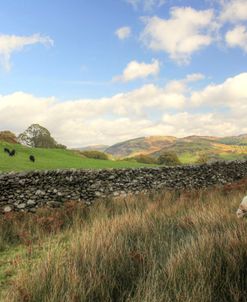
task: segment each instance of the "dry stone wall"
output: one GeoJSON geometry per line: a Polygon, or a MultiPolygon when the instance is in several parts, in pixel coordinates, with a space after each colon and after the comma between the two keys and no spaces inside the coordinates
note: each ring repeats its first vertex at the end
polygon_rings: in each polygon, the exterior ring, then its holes
{"type": "Polygon", "coordinates": [[[247,176],[247,161],[234,161],[230,162],[218,162],[208,165],[202,165],[152,168],[126,169],[83,170],[77,170],[73,169],[67,170],[39,171],[35,171],[19,173],[4,173],[0,174],[0,208],[2,213],[13,211],[28,211],[35,212],[36,209],[45,205],[52,207],[59,207],[64,201],[71,200],[79,200],[90,203],[97,198],[102,198],[110,196],[117,196],[123,194],[134,193],[170,188],[179,189],[201,188],[213,185],[229,183],[238,180],[247,176]]]}

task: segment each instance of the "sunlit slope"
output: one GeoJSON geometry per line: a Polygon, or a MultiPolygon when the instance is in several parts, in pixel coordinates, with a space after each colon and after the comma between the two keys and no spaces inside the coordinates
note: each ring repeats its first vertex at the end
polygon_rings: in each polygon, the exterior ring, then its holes
{"type": "Polygon", "coordinates": [[[243,155],[247,154],[247,145],[233,145],[221,143],[218,139],[213,137],[208,137],[192,136],[176,140],[172,145],[164,147],[158,151],[151,154],[152,156],[157,157],[164,152],[170,151],[175,152],[183,163],[191,163],[197,160],[198,156],[202,153],[206,153],[210,155],[217,155],[221,158],[226,159],[240,159],[243,155]]]}
{"type": "Polygon", "coordinates": [[[113,145],[104,151],[116,157],[132,157],[141,154],[148,154],[159,151],[161,149],[172,145],[176,140],[176,138],[172,136],[151,136],[147,137],[142,137],[122,142],[113,145]]]}
{"type": "Polygon", "coordinates": [[[146,165],[142,164],[133,162],[102,160],[91,159],[84,157],[73,151],[60,149],[29,148],[18,144],[11,144],[3,142],[0,142],[0,172],[15,171],[20,171],[38,169],[56,169],[79,168],[97,169],[102,168],[114,168],[141,167],[146,165]],[[9,157],[8,153],[4,153],[4,147],[16,150],[16,155],[13,157],[9,157]],[[35,164],[28,159],[31,154],[35,156],[35,164]]]}

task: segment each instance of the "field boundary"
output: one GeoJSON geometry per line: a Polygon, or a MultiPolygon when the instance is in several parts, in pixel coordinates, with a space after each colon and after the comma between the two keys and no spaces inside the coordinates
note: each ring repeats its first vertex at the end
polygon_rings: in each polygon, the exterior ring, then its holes
{"type": "Polygon", "coordinates": [[[179,189],[193,189],[208,187],[213,185],[230,183],[237,180],[247,177],[247,161],[232,161],[230,162],[218,162],[211,164],[183,166],[170,167],[127,169],[112,169],[90,170],[80,169],[37,171],[33,171],[18,173],[4,173],[0,174],[0,205],[2,212],[19,211],[29,211],[33,212],[38,208],[47,205],[51,207],[59,207],[64,201],[71,200],[81,200],[89,203],[98,198],[103,198],[111,196],[116,196],[155,190],[166,188],[179,189]]]}

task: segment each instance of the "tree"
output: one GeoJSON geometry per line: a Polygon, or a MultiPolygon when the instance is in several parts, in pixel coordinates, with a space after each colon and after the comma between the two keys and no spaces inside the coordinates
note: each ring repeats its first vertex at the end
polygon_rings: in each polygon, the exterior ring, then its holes
{"type": "Polygon", "coordinates": [[[107,154],[103,152],[95,150],[87,150],[80,152],[80,153],[88,158],[98,159],[103,160],[107,160],[109,159],[107,154]]]}
{"type": "Polygon", "coordinates": [[[149,164],[157,164],[157,163],[156,159],[148,155],[141,154],[139,155],[134,157],[135,160],[140,163],[149,164]]]}
{"type": "Polygon", "coordinates": [[[206,153],[201,153],[198,158],[196,162],[196,163],[200,164],[204,164],[208,162],[209,160],[209,155],[206,153]]]}
{"type": "Polygon", "coordinates": [[[181,163],[176,153],[174,152],[163,152],[158,158],[158,163],[162,165],[180,165],[181,163]]]}

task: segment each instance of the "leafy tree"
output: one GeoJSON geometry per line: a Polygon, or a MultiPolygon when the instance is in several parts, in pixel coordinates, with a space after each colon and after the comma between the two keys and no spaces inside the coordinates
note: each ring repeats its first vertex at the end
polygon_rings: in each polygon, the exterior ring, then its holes
{"type": "Polygon", "coordinates": [[[157,164],[157,160],[154,158],[148,155],[141,154],[139,155],[134,157],[135,160],[140,163],[151,164],[157,164]]]}
{"type": "Polygon", "coordinates": [[[55,139],[51,136],[50,132],[44,127],[43,127],[38,124],[32,124],[32,125],[28,127],[25,131],[18,136],[18,142],[19,142],[24,145],[32,147],[47,148],[61,148],[63,149],[67,147],[57,143],[55,139]]]}
{"type": "Polygon", "coordinates": [[[97,151],[91,150],[93,151],[84,151],[80,152],[80,153],[88,158],[99,159],[103,160],[107,160],[109,159],[107,154],[103,152],[97,151]]]}
{"type": "Polygon", "coordinates": [[[170,152],[166,151],[168,152],[163,152],[158,158],[158,163],[162,165],[180,165],[181,163],[176,153],[174,152],[170,152]]]}

